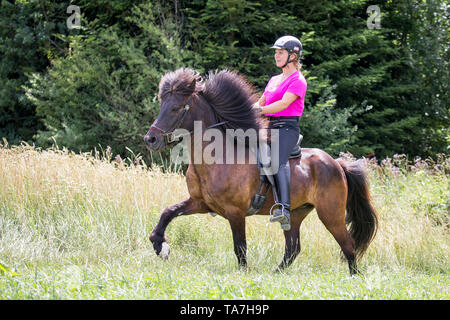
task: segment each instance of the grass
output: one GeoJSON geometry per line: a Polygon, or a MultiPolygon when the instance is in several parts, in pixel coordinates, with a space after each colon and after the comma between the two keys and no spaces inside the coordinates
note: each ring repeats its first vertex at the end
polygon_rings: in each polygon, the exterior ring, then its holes
{"type": "Polygon", "coordinates": [[[449,197],[448,180],[449,158],[442,158],[436,163],[419,159],[410,164],[401,156],[384,160],[381,166],[369,162],[369,175],[374,203],[380,214],[380,230],[359,265],[364,276],[349,278],[346,262],[341,262],[339,247],[313,211],[304,222],[301,229],[302,252],[290,268],[281,274],[273,272],[283,256],[284,238],[278,225],[269,223],[267,217],[255,216],[247,218],[247,232],[249,271],[239,271],[233,249],[231,233],[227,220],[200,214],[176,219],[167,229],[171,251],[169,261],[163,261],[154,254],[148,238],[164,207],[185,199],[188,195],[184,177],[176,173],[163,173],[159,167],[148,168],[139,161],[117,161],[87,154],[77,154],[58,149],[40,150],[26,145],[10,147],[0,145],[0,299],[445,299],[449,299],[449,197]]]}

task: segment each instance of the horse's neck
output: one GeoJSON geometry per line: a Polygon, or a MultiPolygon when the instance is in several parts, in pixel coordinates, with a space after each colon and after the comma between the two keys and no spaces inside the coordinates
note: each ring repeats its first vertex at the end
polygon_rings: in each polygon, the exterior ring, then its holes
{"type": "MultiPolygon", "coordinates": [[[[195,118],[202,121],[201,130],[194,130],[194,134],[191,135],[190,152],[190,163],[197,166],[212,165],[211,161],[217,164],[215,160],[219,160],[222,153],[222,159],[221,163],[226,164],[234,164],[238,163],[238,155],[244,155],[244,163],[248,164],[253,162],[256,163],[256,156],[252,152],[256,152],[256,147],[259,142],[259,138],[255,136],[253,147],[250,153],[248,145],[244,144],[235,140],[224,131],[217,128],[205,136],[205,131],[211,126],[219,122],[213,107],[200,95],[197,101],[195,118]],[[213,149],[215,154],[210,158],[210,161],[205,161],[204,157],[210,156],[213,149]],[[233,160],[229,160],[231,156],[233,160]]],[[[197,123],[197,129],[201,128],[197,123]]]]}
{"type": "Polygon", "coordinates": [[[190,164],[199,167],[207,166],[209,169],[212,165],[219,164],[256,164],[256,157],[255,152],[258,145],[258,140],[251,143],[243,143],[242,141],[238,141],[232,136],[227,134],[223,131],[218,129],[212,134],[205,135],[206,129],[204,126],[202,132],[194,131],[190,139],[190,164]],[[250,144],[252,147],[248,148],[250,144]]]}
{"type": "Polygon", "coordinates": [[[207,102],[201,94],[198,94],[197,107],[196,109],[198,110],[196,117],[197,118],[202,121],[204,128],[214,125],[217,121],[217,117],[213,107],[207,102]]]}

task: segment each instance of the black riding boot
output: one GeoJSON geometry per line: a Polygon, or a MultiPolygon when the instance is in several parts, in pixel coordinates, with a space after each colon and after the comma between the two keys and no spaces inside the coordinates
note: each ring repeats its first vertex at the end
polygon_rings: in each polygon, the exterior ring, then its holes
{"type": "Polygon", "coordinates": [[[277,191],[278,199],[277,207],[273,210],[270,219],[271,222],[280,222],[282,230],[290,230],[291,226],[290,225],[290,172],[289,161],[287,164],[281,165],[277,173],[274,177],[275,182],[277,191]]]}

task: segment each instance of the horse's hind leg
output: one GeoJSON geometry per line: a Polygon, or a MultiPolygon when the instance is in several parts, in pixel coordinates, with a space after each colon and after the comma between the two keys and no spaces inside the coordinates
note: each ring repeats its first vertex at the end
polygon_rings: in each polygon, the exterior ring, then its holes
{"type": "Polygon", "coordinates": [[[291,229],[287,231],[284,231],[285,241],[285,253],[282,261],[277,270],[280,271],[290,266],[296,258],[300,252],[301,248],[300,241],[300,227],[303,220],[313,208],[312,206],[305,208],[298,208],[291,211],[291,229]]]}
{"type": "Polygon", "coordinates": [[[354,242],[349,233],[346,226],[345,221],[345,204],[342,203],[338,205],[331,205],[331,203],[327,203],[326,205],[324,204],[316,208],[319,219],[321,220],[327,229],[333,236],[340,246],[342,251],[348,262],[349,270],[351,275],[358,273],[356,261],[355,257],[355,253],[354,242]]]}

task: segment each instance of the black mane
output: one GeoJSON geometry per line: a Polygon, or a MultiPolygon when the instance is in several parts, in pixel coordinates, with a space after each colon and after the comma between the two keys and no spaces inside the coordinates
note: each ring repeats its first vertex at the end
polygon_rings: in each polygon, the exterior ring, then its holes
{"type": "Polygon", "coordinates": [[[184,96],[188,96],[193,94],[195,92],[201,91],[203,87],[202,78],[198,72],[190,68],[181,68],[171,72],[166,73],[161,79],[159,85],[159,91],[158,96],[159,100],[163,100],[167,94],[172,93],[177,93],[184,96]]]}
{"type": "Polygon", "coordinates": [[[198,72],[190,68],[181,68],[172,72],[166,73],[160,81],[158,97],[162,101],[168,93],[175,93],[186,96],[194,94],[201,94],[212,108],[217,122],[227,122],[221,127],[224,129],[243,129],[244,131],[251,128],[257,130],[267,127],[263,118],[252,106],[258,99],[254,87],[241,75],[234,71],[225,70],[210,72],[205,82],[198,72]]]}
{"type": "Polygon", "coordinates": [[[202,94],[215,111],[217,121],[220,122],[226,121],[225,128],[232,129],[241,129],[246,130],[250,128],[257,130],[263,127],[261,118],[252,105],[258,101],[254,88],[243,76],[239,75],[235,72],[227,70],[210,72],[204,86],[202,94]]]}

